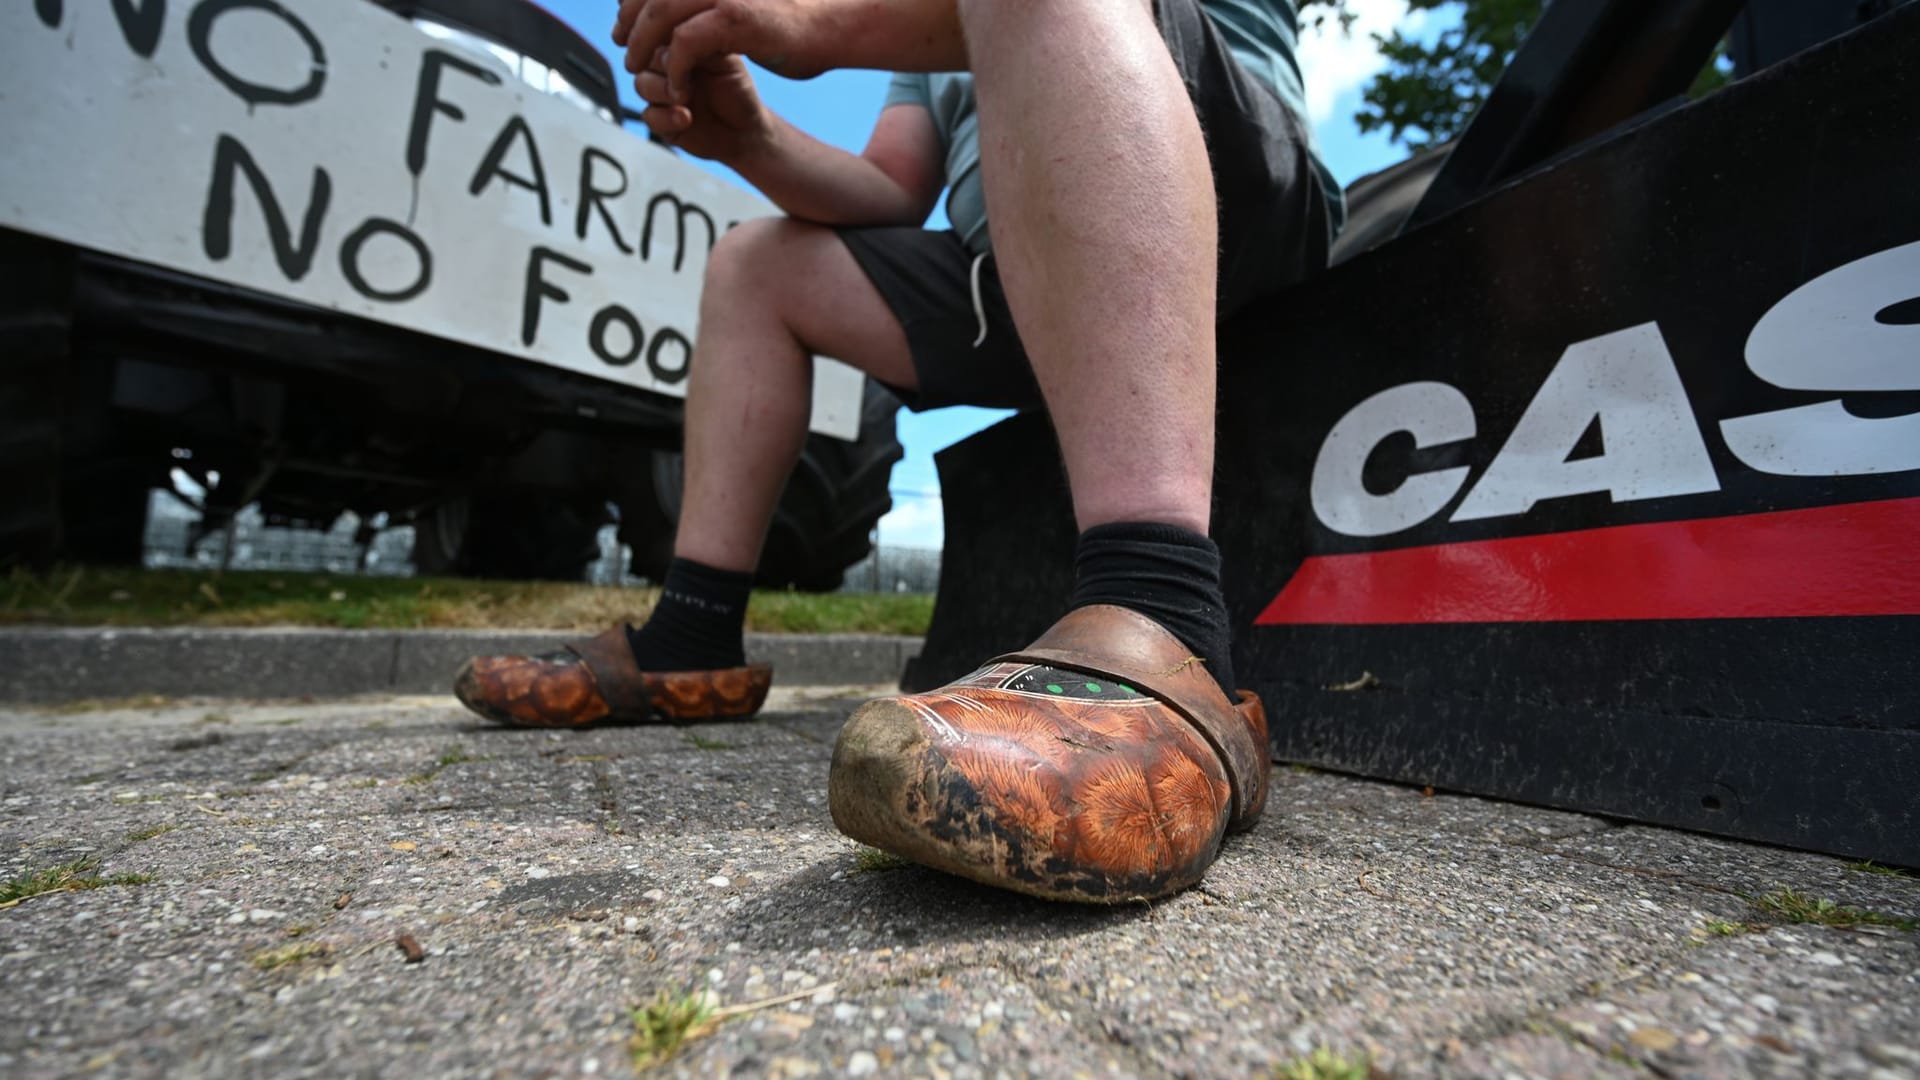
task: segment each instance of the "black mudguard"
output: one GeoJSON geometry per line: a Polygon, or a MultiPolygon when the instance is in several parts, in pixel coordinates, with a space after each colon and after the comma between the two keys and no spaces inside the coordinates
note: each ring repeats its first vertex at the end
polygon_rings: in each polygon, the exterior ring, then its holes
{"type": "MultiPolygon", "coordinates": [[[[1859,422],[1898,422],[1920,406],[1920,40],[1920,4],[1569,156],[1294,289],[1223,327],[1215,535],[1224,551],[1240,678],[1268,702],[1276,757],[1396,780],[1920,866],[1920,478],[1902,434],[1844,468],[1818,469],[1784,451],[1762,472],[1731,448],[1726,421],[1831,403],[1859,422]],[[1509,442],[1557,369],[1597,340],[1665,351],[1700,449],[1687,480],[1646,480],[1605,464],[1635,456],[1627,424],[1609,430],[1607,385],[1559,387],[1597,411],[1532,471],[1564,479],[1576,465],[1612,473],[1608,489],[1551,496],[1493,517],[1462,513],[1509,442]],[[1364,400],[1419,382],[1445,384],[1470,407],[1471,431],[1426,440],[1374,430],[1361,466],[1329,468],[1329,436],[1364,400]],[[1805,286],[1850,266],[1854,327],[1803,336],[1833,355],[1808,359],[1799,389],[1763,378],[1750,359],[1779,336],[1755,326],[1777,310],[1806,322],[1805,286]],[[1369,501],[1423,480],[1452,493],[1429,514],[1375,537],[1334,530],[1339,483],[1313,494],[1316,466],[1369,501]],[[1911,355],[1907,381],[1869,386],[1846,374],[1863,319],[1911,355]]],[[[1067,594],[1074,526],[1062,476],[1044,417],[1016,417],[940,455],[948,547],[934,625],[907,685],[934,686],[1028,640],[1056,616],[1067,594]]]]}

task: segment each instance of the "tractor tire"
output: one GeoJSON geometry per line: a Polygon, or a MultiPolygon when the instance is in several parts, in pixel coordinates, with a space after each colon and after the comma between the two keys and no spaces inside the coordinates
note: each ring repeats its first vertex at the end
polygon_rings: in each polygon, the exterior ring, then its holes
{"type": "Polygon", "coordinates": [[[413,521],[414,535],[411,558],[417,577],[445,577],[458,575],[458,564],[471,515],[470,499],[457,496],[442,501],[415,516],[413,521]]]}
{"type": "Polygon", "coordinates": [[[416,572],[424,576],[454,576],[486,579],[584,581],[588,566],[600,556],[599,529],[611,519],[604,502],[573,494],[510,490],[449,500],[416,518],[413,556],[416,572]]]}
{"type": "MultiPolygon", "coordinates": [[[[865,384],[859,437],[854,443],[815,433],[807,438],[801,458],[782,493],[754,580],[758,586],[827,593],[841,587],[846,570],[872,551],[872,530],[893,505],[889,488],[893,465],[904,455],[894,425],[900,402],[883,386],[869,378],[865,384]]],[[[680,510],[682,456],[675,451],[658,451],[648,471],[620,498],[620,539],[632,549],[631,572],[659,582],[672,558],[673,537],[680,510]]]]}

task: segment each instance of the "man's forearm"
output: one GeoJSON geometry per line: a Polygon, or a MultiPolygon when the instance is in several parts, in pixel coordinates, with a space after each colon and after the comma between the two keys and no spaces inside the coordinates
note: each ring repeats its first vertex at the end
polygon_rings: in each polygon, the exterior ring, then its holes
{"type": "Polygon", "coordinates": [[[818,141],[777,116],[772,119],[767,135],[750,152],[728,164],[790,216],[827,225],[848,226],[915,225],[923,223],[931,207],[868,159],[818,141]]]}
{"type": "Polygon", "coordinates": [[[913,72],[961,71],[967,69],[967,56],[955,0],[806,0],[808,26],[790,55],[771,48],[766,56],[754,55],[754,59],[770,70],[793,77],[809,77],[825,70],[847,68],[913,72]]]}

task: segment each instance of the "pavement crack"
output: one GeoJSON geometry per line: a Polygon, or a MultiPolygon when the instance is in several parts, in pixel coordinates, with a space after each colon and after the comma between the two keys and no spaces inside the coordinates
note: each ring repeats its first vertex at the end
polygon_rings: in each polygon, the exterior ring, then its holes
{"type": "Polygon", "coordinates": [[[620,804],[614,776],[605,761],[593,761],[592,766],[598,807],[604,816],[601,825],[602,830],[611,835],[621,834],[624,830],[620,823],[620,804]]]}
{"type": "Polygon", "coordinates": [[[1128,1031],[1114,1020],[1111,1010],[1102,1009],[1099,1001],[1073,998],[1059,991],[1036,972],[1024,971],[1014,966],[1002,966],[1000,971],[1026,988],[1035,1001],[1058,1013],[1069,1017],[1068,1026],[1110,1051],[1118,1058],[1120,1073],[1136,1076],[1165,1075],[1170,1071],[1156,1060],[1128,1031]]]}
{"type": "Polygon", "coordinates": [[[1703,890],[1746,899],[1745,895],[1739,890],[1711,882],[1698,880],[1680,872],[1642,868],[1593,858],[1563,849],[1553,844],[1536,844],[1518,840],[1501,840],[1501,845],[1520,848],[1544,855],[1552,855],[1567,861],[1624,873],[1679,883],[1703,890]]]}

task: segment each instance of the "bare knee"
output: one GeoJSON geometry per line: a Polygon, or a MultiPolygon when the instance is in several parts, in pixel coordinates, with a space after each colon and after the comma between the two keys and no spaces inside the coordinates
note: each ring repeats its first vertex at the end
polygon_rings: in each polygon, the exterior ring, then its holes
{"type": "Polygon", "coordinates": [[[729,303],[752,302],[764,307],[776,301],[782,289],[795,279],[796,242],[823,227],[782,217],[754,218],[737,225],[720,238],[710,253],[703,281],[703,305],[723,298],[729,303]]]}

